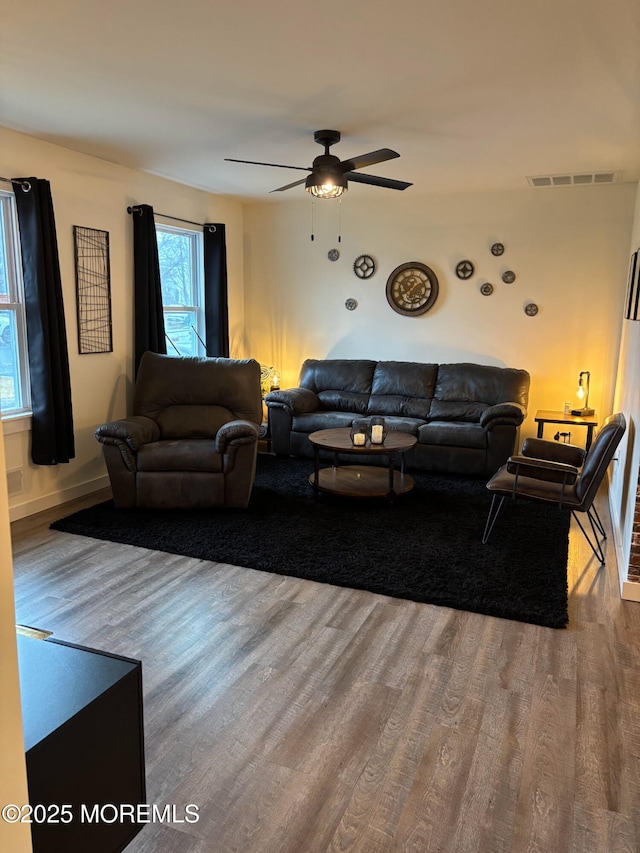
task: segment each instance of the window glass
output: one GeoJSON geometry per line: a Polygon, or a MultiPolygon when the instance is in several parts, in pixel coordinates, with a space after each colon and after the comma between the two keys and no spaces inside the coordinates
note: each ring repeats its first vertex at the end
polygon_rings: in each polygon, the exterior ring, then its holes
{"type": "Polygon", "coordinates": [[[18,233],[14,199],[12,193],[0,191],[0,412],[3,416],[29,412],[30,406],[23,288],[18,241],[18,233]]]}
{"type": "Polygon", "coordinates": [[[161,280],[167,353],[178,356],[194,356],[205,355],[204,302],[202,249],[202,235],[197,232],[157,224],[156,229],[161,280]]]}

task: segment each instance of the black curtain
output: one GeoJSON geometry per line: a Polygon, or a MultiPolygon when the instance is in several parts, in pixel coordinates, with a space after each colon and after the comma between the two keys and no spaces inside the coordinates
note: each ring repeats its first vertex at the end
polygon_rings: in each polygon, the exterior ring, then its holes
{"type": "Polygon", "coordinates": [[[160,273],[156,233],[153,209],[150,205],[137,205],[130,209],[133,218],[134,254],[134,375],[137,375],[140,359],[145,351],[166,354],[166,345],[160,273]]]}
{"type": "Polygon", "coordinates": [[[226,242],[225,224],[205,224],[203,232],[204,252],[205,322],[206,326],[206,351],[208,357],[229,357],[228,296],[226,242]]]}
{"type": "Polygon", "coordinates": [[[50,465],[69,462],[75,455],[70,377],[63,301],[54,213],[49,181],[32,177],[15,179],[24,185],[31,185],[26,193],[21,187],[15,194],[21,246],[25,297],[25,307],[32,404],[32,435],[31,458],[35,465],[50,465]]]}

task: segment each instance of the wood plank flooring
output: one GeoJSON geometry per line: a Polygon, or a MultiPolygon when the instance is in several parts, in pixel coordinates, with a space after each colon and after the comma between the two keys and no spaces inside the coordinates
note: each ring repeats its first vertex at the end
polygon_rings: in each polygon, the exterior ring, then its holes
{"type": "MultiPolygon", "coordinates": [[[[569,560],[570,624],[567,630],[551,629],[99,541],[48,530],[49,521],[76,508],[68,506],[13,525],[17,618],[20,623],[53,631],[58,638],[142,659],[149,803],[199,806],[198,823],[149,824],[127,849],[128,853],[526,853],[634,853],[640,850],[640,604],[620,601],[612,537],[606,568],[601,569],[576,529],[572,529],[569,560]]],[[[605,496],[599,496],[599,514],[608,520],[605,496]]]]}

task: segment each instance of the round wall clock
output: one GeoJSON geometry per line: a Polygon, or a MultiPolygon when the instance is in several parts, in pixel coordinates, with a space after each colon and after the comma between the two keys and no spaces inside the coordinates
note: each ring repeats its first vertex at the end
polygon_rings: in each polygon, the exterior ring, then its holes
{"type": "Polygon", "coordinates": [[[439,284],[436,275],[429,267],[422,263],[414,261],[402,264],[395,269],[389,277],[386,286],[386,297],[391,307],[398,313],[408,316],[417,316],[423,314],[433,306],[437,299],[439,291],[439,284]]]}
{"type": "Polygon", "coordinates": [[[353,270],[356,276],[361,279],[367,279],[374,275],[376,268],[375,260],[369,255],[362,255],[355,259],[353,266],[353,270]]]}

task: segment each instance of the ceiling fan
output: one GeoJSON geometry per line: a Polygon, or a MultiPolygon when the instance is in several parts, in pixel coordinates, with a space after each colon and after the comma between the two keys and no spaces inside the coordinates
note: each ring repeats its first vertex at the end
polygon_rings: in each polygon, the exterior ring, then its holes
{"type": "Polygon", "coordinates": [[[360,173],[355,170],[399,157],[398,153],[388,148],[379,149],[360,156],[341,161],[337,156],[330,154],[329,148],[341,140],[340,132],[333,130],[319,130],[314,133],[314,140],[325,148],[325,153],[315,158],[311,167],[301,167],[226,158],[225,161],[306,171],[310,172],[310,176],[270,191],[274,192],[282,192],[305,183],[305,190],[318,198],[335,198],[347,191],[348,181],[352,181],[377,186],[398,190],[404,190],[412,185],[411,183],[360,173]]]}

